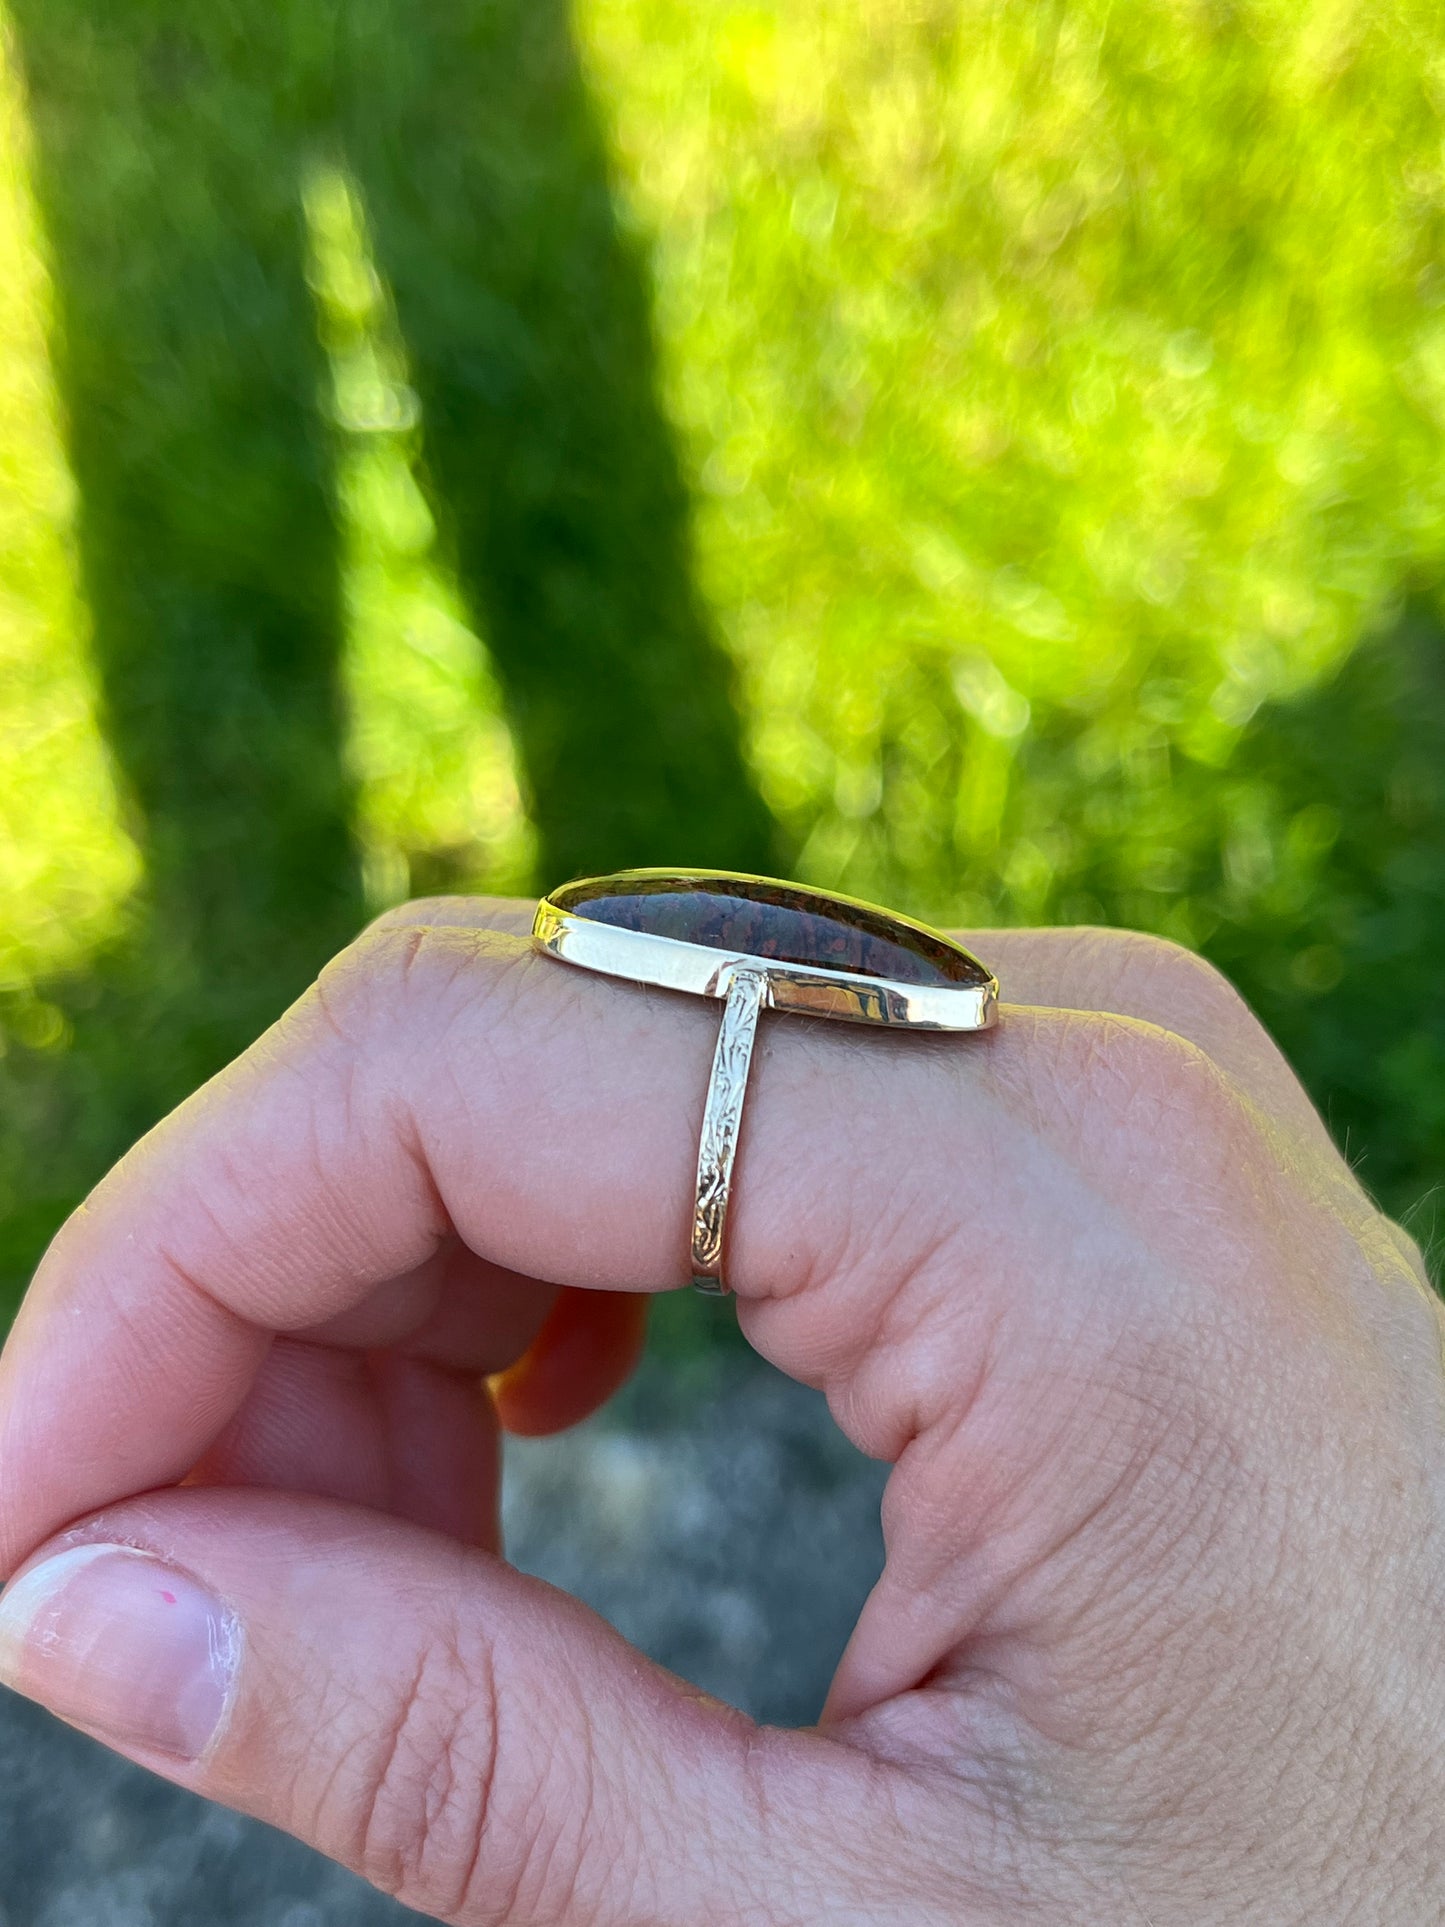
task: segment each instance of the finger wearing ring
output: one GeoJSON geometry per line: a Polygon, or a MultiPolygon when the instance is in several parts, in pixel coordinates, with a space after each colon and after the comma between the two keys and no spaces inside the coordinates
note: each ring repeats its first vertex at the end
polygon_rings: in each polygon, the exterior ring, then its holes
{"type": "Polygon", "coordinates": [[[947,936],[917,921],[863,902],[783,881],[721,871],[638,869],[567,883],[540,900],[533,926],[534,942],[546,953],[575,965],[640,984],[719,998],[725,1003],[703,1112],[691,1241],[693,1283],[700,1291],[725,1296],[722,1248],[756,1026],[764,1008],[899,1029],[964,1032],[987,1029],[996,1018],[999,985],[986,966],[947,936]]]}

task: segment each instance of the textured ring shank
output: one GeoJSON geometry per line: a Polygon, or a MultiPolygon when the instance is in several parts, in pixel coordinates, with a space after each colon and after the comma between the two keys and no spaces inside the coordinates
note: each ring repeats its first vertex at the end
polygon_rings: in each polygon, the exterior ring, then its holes
{"type": "Polygon", "coordinates": [[[694,1287],[710,1295],[727,1295],[728,1289],[723,1277],[723,1246],[733,1167],[741,1127],[744,1099],[759,1015],[767,998],[767,981],[763,973],[739,969],[732,976],[724,1008],[707,1091],[700,1140],[691,1248],[694,1287]]]}

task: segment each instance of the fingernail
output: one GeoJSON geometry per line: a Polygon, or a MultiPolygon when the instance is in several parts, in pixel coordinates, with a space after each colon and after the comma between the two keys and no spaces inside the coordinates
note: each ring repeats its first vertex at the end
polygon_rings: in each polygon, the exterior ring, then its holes
{"type": "Polygon", "coordinates": [[[113,1745],[155,1750],[189,1762],[201,1758],[225,1713],[239,1655],[239,1628],[233,1616],[196,1581],[149,1554],[125,1547],[89,1544],[66,1549],[12,1581],[0,1596],[0,1680],[113,1745]]]}

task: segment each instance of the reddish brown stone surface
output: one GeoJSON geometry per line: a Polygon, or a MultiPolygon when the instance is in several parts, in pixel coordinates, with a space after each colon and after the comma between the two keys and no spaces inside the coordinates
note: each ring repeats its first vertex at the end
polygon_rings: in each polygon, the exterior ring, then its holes
{"type": "Polygon", "coordinates": [[[550,894],[557,908],[603,923],[727,951],[922,986],[982,986],[990,980],[989,972],[960,946],[937,933],[869,905],[779,881],[725,873],[635,870],[573,882],[550,894]]]}

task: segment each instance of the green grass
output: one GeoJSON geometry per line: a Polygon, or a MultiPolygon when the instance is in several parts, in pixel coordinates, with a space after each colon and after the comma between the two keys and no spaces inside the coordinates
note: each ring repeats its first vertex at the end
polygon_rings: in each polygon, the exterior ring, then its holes
{"type": "Polygon", "coordinates": [[[1351,1154],[1395,1210],[1419,1206],[1445,1166],[1445,1013],[1432,962],[1445,944],[1445,469],[1444,28],[1426,5],[956,0],[588,0],[353,6],[338,25],[317,0],[231,0],[190,22],[78,0],[12,0],[0,170],[0,988],[0,1263],[13,1293],[55,1220],[133,1134],[259,1029],[368,911],[420,888],[518,888],[617,860],[769,863],[948,921],[1126,921],[1207,950],[1235,975],[1295,1056],[1351,1154]]]}
{"type": "Polygon", "coordinates": [[[428,869],[443,871],[440,881],[498,894],[526,892],[536,866],[535,834],[521,794],[515,750],[487,649],[475,632],[458,582],[439,556],[439,532],[423,486],[420,409],[395,315],[378,271],[357,186],[339,165],[317,163],[304,184],[310,278],[330,367],[329,408],[338,433],[337,482],[347,636],[342,671],[349,725],[349,761],[357,796],[355,825],[367,903],[379,910],[429,886],[428,869]]]}
{"type": "MultiPolygon", "coordinates": [[[[100,733],[88,653],[88,618],[79,590],[74,544],[75,498],[64,446],[59,401],[47,356],[51,306],[29,176],[30,146],[12,66],[0,70],[0,243],[0,658],[0,982],[14,992],[85,960],[111,932],[120,908],[140,880],[139,852],[121,822],[112,771],[100,733]]],[[[58,1013],[28,1011],[31,1042],[56,1032],[58,1013]]]]}
{"type": "Polygon", "coordinates": [[[1445,338],[1440,261],[1445,33],[1425,6],[999,4],[586,0],[582,14],[639,221],[654,233],[666,400],[684,438],[697,499],[701,579],[745,674],[750,741],[766,794],[813,874],[960,918],[1130,915],[1199,942],[1211,920],[1170,885],[1190,852],[1168,797],[1180,765],[1220,770],[1261,707],[1309,685],[1397,607],[1404,584],[1439,581],[1445,541],[1445,338]],[[1080,796],[1123,769],[1124,806],[1065,815],[1012,780],[1035,734],[1059,727],[1080,796]],[[1091,886],[1103,843],[1115,854],[1109,896],[1091,886]]]}

